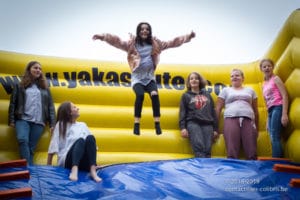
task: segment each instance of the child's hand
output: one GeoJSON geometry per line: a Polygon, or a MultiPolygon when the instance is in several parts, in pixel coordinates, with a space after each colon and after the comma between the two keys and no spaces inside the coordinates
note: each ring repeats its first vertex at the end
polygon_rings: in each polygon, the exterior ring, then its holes
{"type": "Polygon", "coordinates": [[[189,136],[187,129],[182,129],[181,132],[181,136],[184,138],[188,138],[189,136]]]}
{"type": "Polygon", "coordinates": [[[104,39],[104,35],[102,34],[96,34],[91,38],[94,40],[98,40],[96,39],[103,40],[104,39]]]}
{"type": "Polygon", "coordinates": [[[286,114],[284,115],[282,115],[281,122],[284,127],[286,127],[288,123],[289,119],[288,120],[288,115],[286,114]]]}
{"type": "Polygon", "coordinates": [[[219,137],[219,136],[218,132],[214,131],[213,136],[213,142],[216,142],[219,137]]]}
{"type": "Polygon", "coordinates": [[[190,39],[194,38],[196,35],[194,31],[191,31],[190,35],[190,39]]]}

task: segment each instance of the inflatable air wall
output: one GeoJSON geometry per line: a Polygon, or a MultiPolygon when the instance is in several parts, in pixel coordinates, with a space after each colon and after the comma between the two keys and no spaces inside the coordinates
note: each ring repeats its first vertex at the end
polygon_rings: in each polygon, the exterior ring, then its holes
{"type": "MultiPolygon", "coordinates": [[[[156,78],[159,88],[159,93],[161,104],[161,126],[164,134],[157,136],[155,132],[150,99],[146,94],[142,113],[141,128],[141,135],[136,137],[133,133],[133,108],[135,96],[130,85],[131,75],[124,56],[124,62],[112,62],[32,55],[13,52],[0,51],[0,139],[1,143],[0,150],[0,162],[19,158],[18,147],[15,135],[14,129],[8,126],[7,118],[10,95],[14,84],[20,82],[20,76],[24,74],[25,67],[29,61],[36,60],[42,64],[43,72],[46,75],[57,110],[59,104],[67,100],[71,101],[79,107],[80,111],[79,121],[85,121],[97,139],[98,151],[97,162],[102,165],[159,160],[180,159],[193,157],[188,139],[182,139],[178,125],[179,105],[181,96],[186,90],[185,85],[186,79],[189,73],[194,71],[198,72],[208,80],[207,89],[215,100],[222,89],[230,85],[230,73],[233,68],[239,68],[245,72],[245,86],[252,87],[258,95],[259,119],[258,156],[271,156],[271,145],[266,128],[267,112],[262,93],[262,86],[263,76],[259,68],[259,60],[250,63],[223,65],[202,65],[198,64],[192,65],[160,64],[156,72],[156,78]]],[[[276,64],[275,72],[282,78],[287,88],[290,100],[290,108],[289,113],[290,123],[283,133],[283,143],[286,157],[300,163],[300,90],[296,89],[300,84],[300,11],[296,10],[291,14],[269,50],[263,57],[272,58],[276,64]]],[[[37,147],[34,160],[36,164],[46,165],[47,153],[50,137],[48,125],[37,147]]],[[[223,135],[213,144],[212,157],[226,157],[226,152],[223,135]]],[[[219,122],[221,134],[223,126],[223,119],[219,122]]],[[[242,150],[239,158],[244,159],[242,150]]]]}

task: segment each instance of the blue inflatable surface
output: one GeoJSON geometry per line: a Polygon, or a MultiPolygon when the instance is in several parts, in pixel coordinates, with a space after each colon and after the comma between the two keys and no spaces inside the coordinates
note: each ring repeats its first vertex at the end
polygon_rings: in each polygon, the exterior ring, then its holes
{"type": "MultiPolygon", "coordinates": [[[[28,180],[1,182],[0,190],[24,187],[32,187],[33,193],[32,198],[22,198],[25,199],[65,200],[82,199],[122,199],[126,200],[151,199],[237,199],[300,199],[300,188],[294,188],[289,186],[290,178],[300,178],[300,174],[277,172],[273,170],[273,165],[277,163],[286,164],[292,164],[288,162],[270,161],[250,161],[226,159],[200,159],[195,158],[181,160],[146,162],[141,163],[113,165],[105,167],[98,171],[98,175],[103,179],[99,184],[93,181],[86,172],[79,172],[79,182],[73,182],[68,180],[69,170],[62,168],[50,166],[31,166],[27,168],[30,170],[30,179],[28,180]]],[[[5,170],[21,170],[15,168],[5,170]]]]}

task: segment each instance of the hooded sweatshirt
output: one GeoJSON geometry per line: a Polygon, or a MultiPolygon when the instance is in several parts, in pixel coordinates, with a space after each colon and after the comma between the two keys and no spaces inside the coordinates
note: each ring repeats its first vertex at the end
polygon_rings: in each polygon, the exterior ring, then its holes
{"type": "Polygon", "coordinates": [[[214,107],[214,102],[211,96],[208,92],[203,89],[202,89],[199,94],[189,91],[186,92],[182,95],[180,104],[179,121],[179,126],[181,130],[186,128],[189,121],[192,121],[197,122],[204,125],[212,125],[215,132],[216,131],[218,130],[218,121],[216,117],[216,115],[214,107]]]}

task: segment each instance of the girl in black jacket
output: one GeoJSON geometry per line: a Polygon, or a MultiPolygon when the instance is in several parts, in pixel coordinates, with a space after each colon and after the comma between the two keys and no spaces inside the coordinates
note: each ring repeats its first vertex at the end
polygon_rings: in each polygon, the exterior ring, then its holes
{"type": "Polygon", "coordinates": [[[43,132],[46,125],[49,124],[50,128],[50,132],[52,132],[55,125],[55,110],[54,105],[50,91],[48,87],[46,78],[42,72],[42,68],[40,63],[36,61],[32,61],[27,64],[24,75],[20,83],[15,86],[11,95],[9,107],[9,111],[8,122],[9,126],[15,128],[17,140],[18,141],[20,156],[22,159],[26,159],[29,165],[33,165],[33,158],[35,149],[40,138],[43,132]]]}

